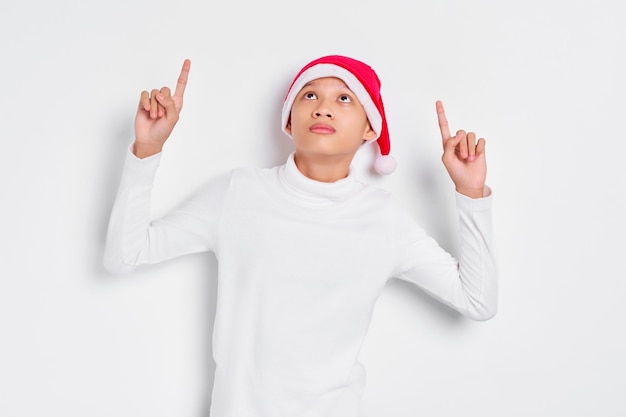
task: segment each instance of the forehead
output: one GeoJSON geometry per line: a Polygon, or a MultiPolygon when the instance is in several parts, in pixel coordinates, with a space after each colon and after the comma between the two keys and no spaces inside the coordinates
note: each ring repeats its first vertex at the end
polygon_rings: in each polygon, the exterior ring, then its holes
{"type": "Polygon", "coordinates": [[[327,87],[342,88],[350,90],[344,81],[339,78],[335,77],[321,77],[323,78],[318,78],[310,81],[305,84],[302,89],[309,87],[327,87]]]}

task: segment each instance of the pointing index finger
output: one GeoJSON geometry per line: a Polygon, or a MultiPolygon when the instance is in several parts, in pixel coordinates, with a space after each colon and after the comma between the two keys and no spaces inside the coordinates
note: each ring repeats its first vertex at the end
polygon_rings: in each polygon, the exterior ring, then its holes
{"type": "Polygon", "coordinates": [[[438,119],[438,122],[442,138],[444,144],[451,137],[448,123],[442,102],[438,99],[436,102],[436,107],[438,119]]]}
{"type": "Polygon", "coordinates": [[[174,96],[181,97],[184,95],[185,88],[187,84],[191,63],[190,59],[185,59],[179,76],[174,94],[174,96]]]}

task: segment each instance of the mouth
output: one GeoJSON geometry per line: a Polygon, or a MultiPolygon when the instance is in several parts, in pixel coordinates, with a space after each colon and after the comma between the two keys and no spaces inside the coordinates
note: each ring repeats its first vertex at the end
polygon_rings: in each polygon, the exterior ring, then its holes
{"type": "Polygon", "coordinates": [[[317,123],[311,126],[310,125],[309,131],[312,133],[321,134],[326,135],[335,133],[335,129],[331,126],[326,124],[321,123],[317,123]]]}

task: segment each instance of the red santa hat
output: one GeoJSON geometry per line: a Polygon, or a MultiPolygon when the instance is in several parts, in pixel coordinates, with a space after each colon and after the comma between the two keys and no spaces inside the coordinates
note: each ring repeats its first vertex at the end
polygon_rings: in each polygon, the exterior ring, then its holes
{"type": "Polygon", "coordinates": [[[390,143],[385,113],[382,98],[380,94],[381,83],[375,71],[368,65],[362,62],[345,56],[335,55],[329,55],[311,61],[301,69],[292,82],[284,101],[282,113],[282,130],[290,136],[286,129],[294,100],[297,95],[306,83],[319,78],[334,77],[341,79],[354,94],[363,106],[368,119],[372,128],[376,133],[376,137],[371,140],[377,140],[381,155],[375,159],[374,170],[381,174],[390,174],[396,169],[396,161],[390,154],[390,143]]]}

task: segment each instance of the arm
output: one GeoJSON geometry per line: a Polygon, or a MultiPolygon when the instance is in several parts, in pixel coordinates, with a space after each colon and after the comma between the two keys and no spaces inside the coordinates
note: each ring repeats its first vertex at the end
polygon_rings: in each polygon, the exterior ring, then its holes
{"type": "Polygon", "coordinates": [[[401,235],[398,253],[400,260],[398,278],[415,284],[435,298],[473,320],[484,321],[494,317],[497,311],[498,288],[496,260],[491,227],[491,195],[476,200],[456,192],[456,202],[459,215],[459,252],[456,258],[444,250],[406,215],[398,215],[399,222],[396,228],[401,235]]]}
{"type": "Polygon", "coordinates": [[[213,244],[211,223],[215,212],[210,210],[212,202],[220,200],[224,187],[213,188],[197,195],[181,207],[161,219],[151,222],[149,217],[151,194],[155,175],[160,161],[162,148],[178,120],[191,61],[186,60],[183,65],[174,95],[170,94],[169,88],[142,92],[135,120],[135,141],[127,155],[123,174],[109,222],[105,247],[104,263],[107,270],[118,273],[131,271],[135,266],[145,263],[153,263],[185,254],[210,249],[213,244]]]}
{"type": "Polygon", "coordinates": [[[104,268],[113,273],[124,273],[132,271],[138,265],[155,263],[187,254],[215,249],[217,242],[217,227],[223,204],[230,182],[230,176],[222,176],[213,181],[180,206],[162,218],[150,221],[150,202],[154,179],[161,155],[157,154],[141,159],[137,158],[132,152],[128,150],[123,175],[113,207],[108,227],[104,255],[104,268]]]}
{"type": "Polygon", "coordinates": [[[405,226],[409,231],[412,226],[414,231],[404,237],[400,252],[406,266],[399,278],[415,283],[434,297],[474,320],[486,320],[493,317],[497,310],[497,271],[491,227],[491,192],[485,184],[486,174],[485,139],[481,138],[476,142],[476,133],[459,130],[455,136],[451,136],[448,123],[442,103],[437,101],[436,106],[443,147],[442,161],[455,185],[457,206],[459,214],[459,252],[457,260],[439,247],[435,241],[410,224],[405,226]]]}

